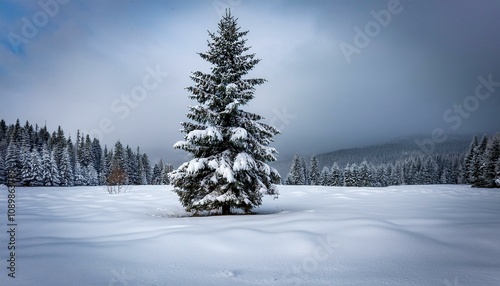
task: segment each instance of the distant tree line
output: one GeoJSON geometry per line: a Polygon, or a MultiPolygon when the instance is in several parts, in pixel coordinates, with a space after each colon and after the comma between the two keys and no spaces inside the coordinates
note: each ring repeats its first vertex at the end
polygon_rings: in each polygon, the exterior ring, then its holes
{"type": "Polygon", "coordinates": [[[123,184],[137,185],[148,184],[169,184],[168,173],[174,169],[170,164],[164,164],[161,160],[152,167],[147,154],[141,153],[138,146],[134,152],[128,145],[124,147],[121,142],[117,141],[113,148],[108,150],[107,146],[102,147],[98,139],[82,134],[78,130],[74,144],[70,136],[67,139],[60,125],[55,132],[50,133],[46,127],[33,126],[28,121],[22,127],[18,119],[15,124],[7,126],[6,121],[0,120],[0,184],[6,184],[16,186],[87,186],[123,184]]]}
{"type": "Polygon", "coordinates": [[[330,166],[324,166],[320,172],[316,156],[312,156],[308,167],[303,157],[297,155],[295,156],[289,173],[284,183],[292,185],[354,186],[359,187],[381,187],[393,185],[417,185],[440,184],[470,184],[474,187],[486,187],[491,188],[500,187],[500,134],[489,138],[485,136],[479,141],[475,135],[468,150],[464,153],[449,153],[428,155],[412,154],[405,158],[400,158],[392,162],[374,164],[366,161],[359,163],[349,163],[341,167],[335,162],[330,166]]]}

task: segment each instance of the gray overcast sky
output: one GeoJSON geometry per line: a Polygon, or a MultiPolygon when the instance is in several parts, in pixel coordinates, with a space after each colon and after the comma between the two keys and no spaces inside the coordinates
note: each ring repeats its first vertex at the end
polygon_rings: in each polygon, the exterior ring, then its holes
{"type": "Polygon", "coordinates": [[[246,109],[267,117],[264,121],[282,129],[274,145],[284,155],[298,153],[317,153],[387,141],[397,137],[419,134],[430,137],[434,128],[442,128],[446,134],[468,134],[500,131],[500,86],[494,86],[500,79],[500,1],[433,1],[386,0],[376,1],[252,1],[248,0],[166,1],[87,1],[49,0],[33,1],[1,0],[0,5],[0,117],[13,124],[17,118],[42,125],[46,122],[49,129],[54,131],[59,124],[73,139],[77,129],[100,135],[101,142],[111,145],[118,139],[134,148],[138,145],[155,159],[160,157],[176,163],[185,153],[173,150],[172,145],[182,138],[179,122],[186,120],[187,105],[193,104],[184,88],[191,85],[190,72],[198,70],[209,72],[209,66],[195,53],[206,51],[207,30],[215,31],[223,9],[230,6],[243,30],[250,30],[247,43],[262,61],[249,76],[266,78],[269,82],[257,88],[255,98],[246,109]],[[479,98],[474,94],[480,77],[494,82],[488,87],[481,87],[479,98]],[[127,103],[122,96],[134,93],[138,96],[127,103]],[[462,110],[454,108],[454,104],[464,104],[462,110]]]}

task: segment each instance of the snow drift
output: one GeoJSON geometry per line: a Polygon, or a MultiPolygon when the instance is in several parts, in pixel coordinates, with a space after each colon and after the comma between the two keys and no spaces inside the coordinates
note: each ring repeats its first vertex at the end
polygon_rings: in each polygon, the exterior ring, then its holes
{"type": "MultiPolygon", "coordinates": [[[[16,279],[8,278],[6,268],[7,246],[6,217],[4,213],[0,238],[0,285],[371,285],[500,285],[500,191],[484,189],[472,189],[468,186],[440,185],[436,186],[404,186],[381,188],[316,187],[306,186],[280,186],[280,198],[265,197],[264,202],[255,215],[190,217],[184,212],[170,186],[134,186],[126,193],[109,195],[103,187],[43,188],[16,188],[17,254],[16,279]]],[[[7,205],[7,188],[0,189],[0,209],[3,213],[7,205]]]]}

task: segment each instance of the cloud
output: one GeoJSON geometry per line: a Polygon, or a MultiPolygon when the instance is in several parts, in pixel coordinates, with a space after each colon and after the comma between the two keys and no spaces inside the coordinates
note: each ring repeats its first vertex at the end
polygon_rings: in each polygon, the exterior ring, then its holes
{"type": "Polygon", "coordinates": [[[470,116],[458,130],[452,130],[442,117],[444,112],[475,92],[478,76],[491,74],[500,81],[498,48],[500,44],[499,20],[495,13],[500,8],[498,2],[488,1],[482,5],[458,0],[453,5],[432,1],[401,1],[404,8],[369,44],[348,63],[338,45],[343,42],[352,43],[355,35],[354,26],[363,27],[373,19],[370,12],[387,8],[387,2],[359,1],[218,1],[187,1],[72,1],[59,7],[59,11],[18,53],[14,53],[7,36],[12,31],[21,33],[23,16],[29,19],[41,8],[38,4],[6,1],[1,15],[0,62],[1,117],[12,123],[17,118],[40,124],[45,122],[52,131],[59,125],[74,136],[77,129],[90,131],[98,128],[102,119],[109,119],[114,127],[113,132],[103,134],[103,142],[111,146],[119,139],[133,147],[140,145],[144,151],[152,150],[154,159],[162,157],[168,161],[184,156],[170,147],[182,137],[179,122],[187,120],[185,114],[190,101],[185,87],[193,84],[189,78],[191,72],[198,70],[208,72],[210,67],[196,53],[206,51],[207,30],[216,31],[221,7],[231,7],[243,30],[249,30],[248,43],[261,61],[249,76],[266,78],[269,82],[257,88],[254,99],[247,108],[266,117],[265,121],[283,129],[283,134],[276,137],[275,145],[282,153],[318,153],[346,147],[366,145],[416,133],[428,134],[438,126],[451,133],[491,132],[499,129],[500,90],[470,116]],[[158,68],[168,75],[124,116],[112,106],[140,86],[151,68],[158,68]]]}

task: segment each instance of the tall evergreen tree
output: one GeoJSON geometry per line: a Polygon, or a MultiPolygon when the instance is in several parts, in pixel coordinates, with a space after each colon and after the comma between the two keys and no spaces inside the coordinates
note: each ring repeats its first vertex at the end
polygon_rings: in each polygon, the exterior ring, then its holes
{"type": "Polygon", "coordinates": [[[100,142],[97,138],[92,139],[91,148],[91,154],[92,164],[96,171],[98,175],[99,177],[103,169],[102,165],[102,161],[103,151],[100,142]]]}
{"type": "Polygon", "coordinates": [[[66,146],[62,152],[61,161],[59,169],[60,185],[63,186],[72,186],[73,184],[73,169],[71,163],[69,152],[69,146],[66,146]]]}
{"type": "Polygon", "coordinates": [[[482,174],[482,178],[483,178],[481,187],[485,187],[490,188],[497,187],[495,181],[497,176],[496,171],[497,164],[500,157],[500,134],[496,135],[490,141],[490,143],[486,150],[485,155],[483,161],[483,166],[484,166],[482,174]]]}
{"type": "Polygon", "coordinates": [[[304,185],[305,183],[305,179],[303,167],[302,160],[300,156],[296,154],[293,160],[292,167],[291,165],[290,171],[287,177],[287,184],[292,185],[304,185]]]}
{"type": "Polygon", "coordinates": [[[21,150],[15,140],[15,135],[12,135],[12,138],[8,147],[5,161],[6,177],[7,184],[10,186],[20,186],[22,182],[22,176],[21,178],[22,170],[22,163],[20,151],[21,150]]]}
{"type": "Polygon", "coordinates": [[[34,160],[32,160],[32,152],[26,152],[23,157],[22,163],[21,176],[22,185],[25,186],[31,186],[32,180],[32,176],[35,172],[34,160]]]}
{"type": "Polygon", "coordinates": [[[485,185],[483,174],[484,168],[484,161],[485,153],[489,143],[487,135],[484,135],[478,145],[475,149],[470,172],[469,179],[473,187],[480,187],[485,185]]]}
{"type": "Polygon", "coordinates": [[[7,182],[6,172],[5,159],[5,152],[2,150],[0,150],[0,184],[6,184],[7,182]]]}
{"type": "Polygon", "coordinates": [[[109,153],[106,144],[104,147],[102,161],[101,172],[99,178],[99,184],[102,185],[106,185],[109,174],[111,169],[111,165],[113,160],[113,153],[111,150],[109,153]]]}
{"type": "Polygon", "coordinates": [[[60,184],[59,171],[52,152],[46,144],[43,148],[41,159],[41,163],[43,172],[42,177],[43,185],[48,186],[57,186],[60,184]]]}
{"type": "Polygon", "coordinates": [[[372,176],[372,171],[366,160],[363,160],[358,169],[357,184],[357,186],[362,187],[366,187],[371,186],[372,176]]]}
{"type": "Polygon", "coordinates": [[[136,156],[135,164],[136,162],[136,169],[137,173],[136,176],[135,184],[140,185],[146,185],[147,183],[146,175],[145,172],[142,158],[142,154],[140,153],[140,149],[138,146],[137,149],[135,156],[136,156]]]}
{"type": "Polygon", "coordinates": [[[471,173],[471,171],[473,167],[473,161],[475,149],[477,148],[478,144],[478,138],[476,134],[473,138],[468,150],[467,150],[466,154],[464,158],[463,167],[462,171],[464,179],[464,183],[468,184],[471,183],[469,177],[471,173]]]}
{"type": "Polygon", "coordinates": [[[181,165],[178,169],[171,173],[172,182],[183,206],[189,211],[221,210],[223,214],[230,214],[232,209],[241,209],[247,212],[254,207],[261,205],[263,194],[278,195],[278,190],[274,184],[280,177],[276,170],[267,165],[266,161],[275,161],[276,149],[267,146],[273,141],[273,136],[279,133],[278,129],[258,121],[264,118],[258,115],[244,111],[239,107],[247,104],[254,96],[255,87],[264,83],[265,79],[243,79],[245,75],[256,66],[259,61],[254,54],[243,54],[251,48],[245,46],[247,31],[241,32],[234,17],[228,11],[218,25],[218,33],[209,33],[211,40],[208,44],[208,52],[198,54],[212,65],[211,73],[207,74],[199,71],[193,73],[191,78],[196,84],[186,89],[192,93],[190,97],[200,104],[189,108],[188,118],[197,123],[186,122],[182,123],[185,139],[175,144],[175,148],[193,153],[194,159],[181,165]]]}
{"type": "Polygon", "coordinates": [[[500,187],[500,159],[498,159],[496,165],[495,170],[496,174],[495,181],[497,187],[500,187]]]}
{"type": "Polygon", "coordinates": [[[329,183],[330,171],[328,168],[329,167],[324,166],[320,174],[319,185],[326,186],[328,186],[329,183]]]}
{"type": "Polygon", "coordinates": [[[137,158],[130,146],[127,145],[125,149],[125,171],[127,175],[127,184],[138,184],[138,177],[137,162],[137,158]]]}
{"type": "Polygon", "coordinates": [[[309,174],[306,163],[305,159],[302,157],[300,157],[301,168],[303,175],[303,183],[304,185],[308,185],[309,183],[309,174]]]}
{"type": "Polygon", "coordinates": [[[152,171],[150,161],[148,156],[145,152],[142,156],[142,162],[144,171],[144,175],[146,182],[145,184],[152,184],[152,171]]]}
{"type": "Polygon", "coordinates": [[[152,184],[155,185],[161,185],[162,183],[162,178],[161,178],[163,170],[163,162],[160,158],[160,162],[156,163],[153,169],[152,178],[152,184]]]}
{"type": "Polygon", "coordinates": [[[310,162],[309,179],[309,184],[312,185],[319,185],[320,183],[320,176],[318,162],[317,158],[314,154],[311,158],[310,162]]]}
{"type": "Polygon", "coordinates": [[[339,166],[338,166],[337,162],[334,162],[332,166],[328,183],[329,186],[341,186],[343,185],[341,176],[342,174],[340,173],[342,173],[339,166]]]}
{"type": "Polygon", "coordinates": [[[343,176],[344,181],[343,186],[350,187],[352,186],[356,186],[356,175],[354,171],[353,173],[354,168],[349,164],[348,163],[344,169],[343,176]]]}

